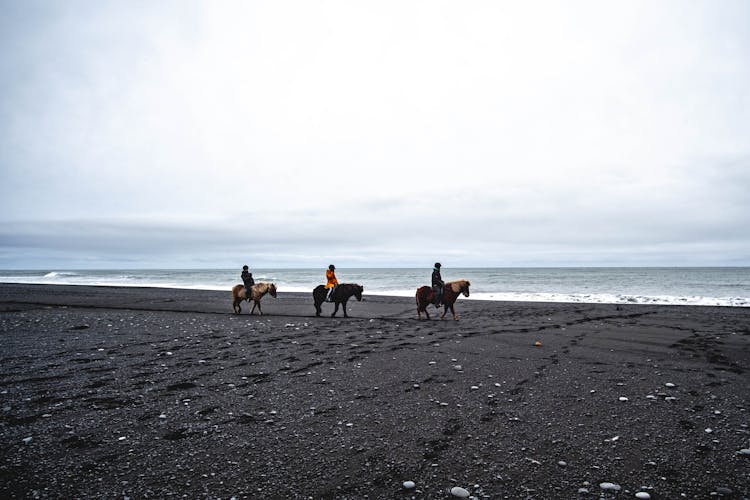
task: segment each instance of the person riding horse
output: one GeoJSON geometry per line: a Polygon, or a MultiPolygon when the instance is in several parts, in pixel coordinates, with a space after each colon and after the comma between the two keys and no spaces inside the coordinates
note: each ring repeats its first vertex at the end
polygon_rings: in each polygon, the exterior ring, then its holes
{"type": "Polygon", "coordinates": [[[250,274],[248,265],[243,265],[243,270],[241,274],[241,278],[245,287],[246,291],[246,297],[249,302],[250,299],[251,288],[255,283],[251,272],[250,274]]]}
{"type": "Polygon", "coordinates": [[[440,271],[441,265],[438,261],[434,265],[432,276],[432,288],[435,295],[434,303],[435,307],[440,307],[442,299],[444,283],[441,276],[440,271]]]}
{"type": "Polygon", "coordinates": [[[327,282],[325,288],[329,291],[326,299],[327,302],[332,302],[332,296],[334,291],[338,285],[338,281],[335,275],[335,267],[332,263],[326,271],[326,276],[327,282]]]}

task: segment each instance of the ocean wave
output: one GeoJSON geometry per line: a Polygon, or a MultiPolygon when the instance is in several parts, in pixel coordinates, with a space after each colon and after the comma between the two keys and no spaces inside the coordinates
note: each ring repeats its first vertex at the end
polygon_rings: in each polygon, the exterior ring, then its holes
{"type": "Polygon", "coordinates": [[[528,293],[520,293],[504,292],[502,293],[473,293],[469,299],[482,300],[532,302],[579,303],[626,304],[659,305],[686,305],[711,306],[750,307],[750,298],[742,297],[713,297],[691,296],[673,296],[663,295],[659,296],[614,294],[528,293]]]}
{"type": "Polygon", "coordinates": [[[51,278],[70,277],[77,276],[80,274],[73,272],[66,272],[63,271],[59,272],[50,272],[44,275],[43,278],[51,278]]]}

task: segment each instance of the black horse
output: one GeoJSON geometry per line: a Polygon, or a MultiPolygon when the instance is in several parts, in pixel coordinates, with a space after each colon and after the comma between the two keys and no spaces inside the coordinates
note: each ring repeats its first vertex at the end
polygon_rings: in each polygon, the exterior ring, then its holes
{"type": "MultiPolygon", "coordinates": [[[[348,317],[346,309],[346,305],[350,297],[355,296],[358,301],[362,301],[363,286],[356,284],[351,284],[345,283],[337,286],[333,292],[332,299],[336,305],[331,317],[335,317],[341,304],[343,308],[344,317],[348,317]]],[[[321,316],[321,305],[326,299],[328,292],[324,285],[318,285],[313,291],[313,295],[316,312],[316,316],[321,316]]]]}

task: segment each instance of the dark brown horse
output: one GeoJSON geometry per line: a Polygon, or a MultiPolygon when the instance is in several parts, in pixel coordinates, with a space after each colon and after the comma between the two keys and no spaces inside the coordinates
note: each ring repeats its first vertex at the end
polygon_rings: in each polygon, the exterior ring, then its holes
{"type": "MultiPolygon", "coordinates": [[[[445,283],[443,290],[442,302],[444,309],[441,319],[443,320],[449,308],[455,321],[458,318],[454,310],[454,304],[459,295],[463,294],[464,296],[469,297],[469,292],[470,282],[466,280],[459,280],[445,283]]],[[[432,304],[435,298],[435,294],[431,287],[427,286],[422,286],[416,290],[416,300],[418,317],[421,321],[421,313],[424,312],[428,320],[430,317],[427,307],[432,304]]]]}
{"type": "MultiPolygon", "coordinates": [[[[332,298],[335,305],[334,311],[330,317],[335,317],[341,304],[343,308],[344,317],[348,317],[346,309],[346,304],[353,295],[358,301],[362,301],[363,286],[356,284],[349,284],[345,283],[337,286],[332,293],[332,298]]],[[[328,292],[324,285],[318,285],[313,291],[313,295],[316,312],[316,316],[321,316],[321,305],[326,299],[328,292]]]]}
{"type": "Polygon", "coordinates": [[[267,293],[276,298],[277,294],[276,285],[273,283],[260,282],[251,287],[250,297],[247,297],[245,288],[242,284],[235,285],[232,289],[233,309],[236,314],[240,314],[241,310],[240,304],[244,299],[253,300],[254,304],[250,312],[251,316],[257,306],[260,315],[263,315],[260,303],[261,298],[267,293]]]}

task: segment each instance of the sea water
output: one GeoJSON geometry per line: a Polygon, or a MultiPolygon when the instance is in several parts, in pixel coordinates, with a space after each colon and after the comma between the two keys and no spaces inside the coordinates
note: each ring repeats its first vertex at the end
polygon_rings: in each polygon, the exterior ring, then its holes
{"type": "MultiPolygon", "coordinates": [[[[464,278],[471,282],[471,299],[507,301],[542,301],[546,302],[710,305],[750,307],[750,267],[668,268],[444,268],[441,273],[445,282],[464,278]]],[[[0,270],[0,282],[14,283],[157,287],[217,290],[230,290],[232,286],[241,282],[239,267],[235,269],[211,269],[87,270],[46,270],[40,271],[0,270]]],[[[365,294],[413,296],[417,287],[430,284],[432,268],[337,268],[336,273],[340,282],[359,283],[365,287],[365,294]]],[[[252,269],[256,282],[265,281],[275,282],[280,292],[311,292],[314,287],[325,282],[325,269],[280,269],[252,269]]]]}

